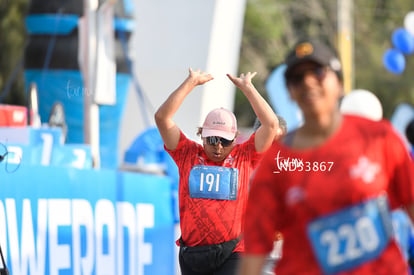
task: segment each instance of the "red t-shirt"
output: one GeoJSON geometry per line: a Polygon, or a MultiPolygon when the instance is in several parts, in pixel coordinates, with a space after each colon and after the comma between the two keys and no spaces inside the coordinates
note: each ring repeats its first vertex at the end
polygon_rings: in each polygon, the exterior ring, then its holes
{"type": "MultiPolygon", "coordinates": [[[[175,151],[166,150],[171,155],[178,167],[180,180],[179,183],[179,201],[180,223],[182,238],[187,246],[197,246],[211,244],[216,244],[236,238],[241,234],[244,214],[247,202],[248,187],[251,174],[255,168],[262,154],[256,152],[254,141],[254,134],[245,142],[241,144],[237,144],[226,159],[222,162],[218,163],[210,161],[205,154],[203,146],[186,138],[182,132],[178,146],[175,151]],[[219,166],[237,168],[238,174],[237,200],[225,200],[198,198],[191,198],[189,192],[189,180],[190,170],[195,165],[219,166]]],[[[239,252],[244,250],[244,242],[240,241],[235,250],[239,252]]]]}
{"type": "MultiPolygon", "coordinates": [[[[316,148],[296,150],[285,145],[276,143],[268,150],[253,176],[246,215],[245,232],[245,252],[253,254],[268,254],[272,249],[275,231],[280,230],[284,237],[282,258],[275,268],[276,274],[323,274],[313,252],[307,233],[309,223],[318,218],[382,194],[387,194],[392,209],[414,202],[414,171],[413,164],[405,147],[388,122],[375,122],[352,116],[344,116],[343,122],[339,130],[323,145],[316,148]],[[290,172],[281,166],[290,162],[290,172]],[[302,160],[303,166],[299,168],[302,160]]],[[[391,240],[379,257],[341,274],[406,274],[407,266],[394,240],[391,240]]]]}

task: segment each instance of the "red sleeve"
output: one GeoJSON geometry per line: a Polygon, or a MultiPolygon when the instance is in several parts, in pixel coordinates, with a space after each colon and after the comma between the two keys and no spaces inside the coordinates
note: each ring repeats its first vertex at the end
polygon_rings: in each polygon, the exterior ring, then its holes
{"type": "Polygon", "coordinates": [[[392,208],[414,203],[414,163],[410,157],[409,152],[401,139],[394,130],[391,125],[387,123],[389,128],[389,130],[384,143],[385,149],[387,173],[389,176],[389,187],[388,191],[390,198],[392,208]]]}
{"type": "Polygon", "coordinates": [[[178,167],[182,167],[182,165],[180,164],[186,163],[184,162],[189,161],[188,158],[193,156],[193,154],[192,153],[198,150],[198,146],[202,146],[197,143],[188,139],[184,134],[184,133],[180,132],[180,137],[179,142],[176,149],[174,150],[170,150],[166,148],[164,143],[164,149],[165,149],[167,153],[169,153],[178,167]]]}
{"type": "Polygon", "coordinates": [[[267,254],[272,250],[277,224],[275,213],[280,213],[279,199],[276,196],[277,174],[273,173],[275,167],[273,162],[274,156],[272,147],[265,155],[262,161],[258,166],[252,177],[251,187],[248,200],[245,219],[245,232],[244,236],[245,242],[245,249],[246,253],[257,254],[267,254]]]}
{"type": "Polygon", "coordinates": [[[259,162],[262,158],[264,154],[265,153],[260,153],[256,151],[255,142],[255,133],[253,133],[249,138],[249,139],[241,144],[240,145],[240,151],[244,152],[245,153],[252,154],[247,158],[250,159],[251,159],[251,164],[254,169],[258,164],[259,162]]]}

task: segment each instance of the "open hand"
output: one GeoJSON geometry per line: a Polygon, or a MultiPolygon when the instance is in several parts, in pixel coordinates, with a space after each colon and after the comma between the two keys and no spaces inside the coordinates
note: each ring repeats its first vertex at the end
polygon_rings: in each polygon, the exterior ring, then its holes
{"type": "Polygon", "coordinates": [[[193,71],[192,68],[189,68],[189,74],[188,78],[191,80],[194,85],[201,85],[213,79],[214,79],[211,74],[209,74],[200,70],[193,71]]]}
{"type": "Polygon", "coordinates": [[[246,87],[251,85],[252,84],[251,81],[257,73],[258,72],[252,72],[254,73],[249,72],[245,73],[247,74],[241,73],[239,77],[236,77],[229,74],[227,74],[227,76],[234,84],[236,86],[242,90],[246,87]]]}

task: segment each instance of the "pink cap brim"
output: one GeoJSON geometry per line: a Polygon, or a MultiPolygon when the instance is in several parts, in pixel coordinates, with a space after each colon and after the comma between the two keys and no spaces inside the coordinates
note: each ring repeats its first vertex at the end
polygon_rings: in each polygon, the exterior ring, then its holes
{"type": "Polygon", "coordinates": [[[225,131],[221,131],[216,129],[207,129],[203,128],[202,131],[202,136],[203,138],[211,136],[216,136],[224,138],[228,140],[233,140],[235,137],[236,133],[229,132],[225,131]]]}

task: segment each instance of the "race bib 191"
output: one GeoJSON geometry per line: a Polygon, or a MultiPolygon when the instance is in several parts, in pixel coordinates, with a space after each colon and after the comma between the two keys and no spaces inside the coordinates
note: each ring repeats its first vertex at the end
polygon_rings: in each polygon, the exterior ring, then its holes
{"type": "Polygon", "coordinates": [[[233,168],[217,166],[213,166],[195,165],[191,170],[189,178],[189,191],[191,199],[192,198],[219,199],[220,200],[237,200],[238,175],[238,168],[233,168]]]}
{"type": "Polygon", "coordinates": [[[308,225],[308,236],[310,240],[315,254],[321,267],[325,274],[331,274],[347,270],[357,266],[367,261],[378,257],[387,245],[393,234],[387,198],[382,196],[345,209],[328,216],[316,219],[308,225]]]}

